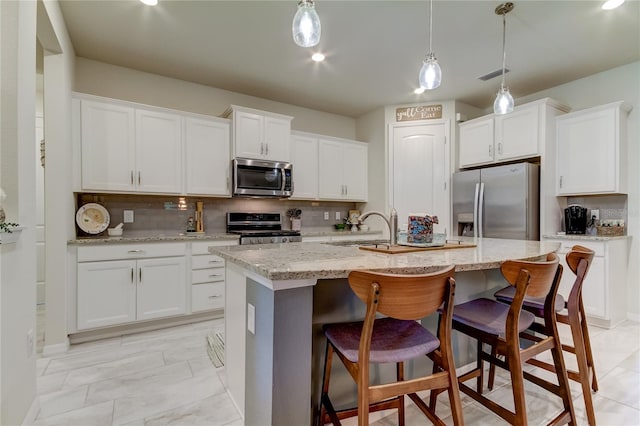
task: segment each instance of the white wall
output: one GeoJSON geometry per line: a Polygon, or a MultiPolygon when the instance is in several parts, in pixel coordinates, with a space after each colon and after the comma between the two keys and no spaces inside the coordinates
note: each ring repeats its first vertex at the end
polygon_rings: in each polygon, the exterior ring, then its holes
{"type": "Polygon", "coordinates": [[[45,49],[44,64],[44,113],[45,119],[44,134],[46,143],[45,192],[45,234],[46,246],[45,250],[46,286],[46,318],[44,355],[65,351],[68,345],[67,332],[67,283],[68,279],[67,250],[67,240],[73,238],[75,233],[74,213],[75,205],[71,190],[72,178],[71,119],[70,114],[75,54],[57,1],[45,1],[39,11],[38,36],[41,41],[45,49]],[[48,34],[41,34],[48,28],[48,34]]]}
{"type": "Polygon", "coordinates": [[[221,114],[232,104],[293,116],[292,129],[351,139],[355,139],[355,119],[348,117],[313,110],[198,84],[134,70],[78,57],[76,61],[74,91],[90,94],[197,113],[217,116],[221,114]]]}
{"type": "Polygon", "coordinates": [[[521,98],[516,99],[516,104],[521,104],[544,97],[551,97],[569,105],[574,111],[621,100],[628,102],[633,108],[628,116],[628,193],[627,200],[628,222],[627,232],[632,237],[628,268],[628,312],[631,319],[640,321],[640,253],[640,62],[636,62],[584,78],[521,98]]]}
{"type": "Polygon", "coordinates": [[[3,244],[0,248],[0,424],[7,425],[21,424],[36,393],[35,372],[35,267],[35,165],[34,161],[35,115],[35,90],[36,5],[35,1],[8,2],[3,0],[0,4],[0,87],[2,95],[0,99],[0,184],[5,190],[8,196],[4,204],[8,222],[17,222],[25,227],[18,242],[14,244],[3,244]],[[28,348],[27,337],[30,332],[33,337],[33,345],[28,348]]]}

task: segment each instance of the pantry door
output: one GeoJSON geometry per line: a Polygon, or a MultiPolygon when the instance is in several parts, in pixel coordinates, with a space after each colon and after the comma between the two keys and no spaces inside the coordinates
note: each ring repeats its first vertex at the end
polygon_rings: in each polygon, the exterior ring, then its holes
{"type": "Polygon", "coordinates": [[[406,227],[407,219],[410,213],[425,213],[438,216],[440,223],[433,228],[438,232],[444,232],[450,230],[450,191],[449,187],[450,171],[450,154],[449,121],[445,120],[430,122],[391,124],[390,129],[390,199],[398,214],[398,223],[401,228],[406,227]]]}

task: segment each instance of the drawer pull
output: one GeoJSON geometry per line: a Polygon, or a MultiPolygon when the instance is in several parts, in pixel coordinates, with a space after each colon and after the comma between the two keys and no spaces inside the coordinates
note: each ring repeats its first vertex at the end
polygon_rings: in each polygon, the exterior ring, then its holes
{"type": "Polygon", "coordinates": [[[222,261],[220,260],[210,260],[209,263],[222,263],[222,261]]]}
{"type": "Polygon", "coordinates": [[[138,249],[134,250],[128,250],[128,252],[126,253],[133,254],[140,253],[144,253],[144,250],[138,249]]]}
{"type": "Polygon", "coordinates": [[[218,294],[214,295],[208,296],[209,299],[213,299],[222,297],[222,295],[218,294]]]}
{"type": "Polygon", "coordinates": [[[212,278],[216,277],[220,277],[224,275],[221,274],[211,274],[208,276],[212,278]]]}

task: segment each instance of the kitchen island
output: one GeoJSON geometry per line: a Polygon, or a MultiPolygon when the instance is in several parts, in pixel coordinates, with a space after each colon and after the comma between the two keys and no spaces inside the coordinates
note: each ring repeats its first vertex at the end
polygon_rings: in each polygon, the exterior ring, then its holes
{"type": "MultiPolygon", "coordinates": [[[[560,244],[549,242],[460,238],[462,242],[474,244],[473,247],[423,251],[404,254],[386,254],[363,250],[357,247],[315,243],[299,243],[222,247],[211,247],[209,251],[226,259],[225,344],[225,366],[228,392],[242,414],[246,425],[307,425],[312,423],[322,371],[320,366],[324,355],[321,327],[324,323],[362,318],[365,306],[352,295],[346,279],[351,270],[361,269],[404,274],[433,272],[453,263],[456,267],[456,304],[489,293],[504,284],[498,268],[506,259],[537,260],[558,249],[560,244]]],[[[332,382],[340,394],[336,400],[347,405],[353,402],[353,389],[334,372],[332,382]]],[[[468,363],[476,348],[468,348],[464,339],[453,341],[457,367],[468,363]]],[[[424,359],[406,366],[409,378],[414,369],[428,368],[424,359]]],[[[433,328],[436,318],[422,320],[426,327],[433,328]]],[[[386,378],[387,372],[380,370],[379,375],[386,378]]]]}

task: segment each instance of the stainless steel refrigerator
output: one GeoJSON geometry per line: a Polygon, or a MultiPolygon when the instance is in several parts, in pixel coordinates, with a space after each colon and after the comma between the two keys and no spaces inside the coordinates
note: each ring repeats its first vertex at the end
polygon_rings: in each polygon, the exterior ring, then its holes
{"type": "Polygon", "coordinates": [[[453,229],[458,235],[495,238],[530,240],[539,240],[539,166],[531,163],[519,163],[454,173],[452,181],[453,221],[453,229]]]}

